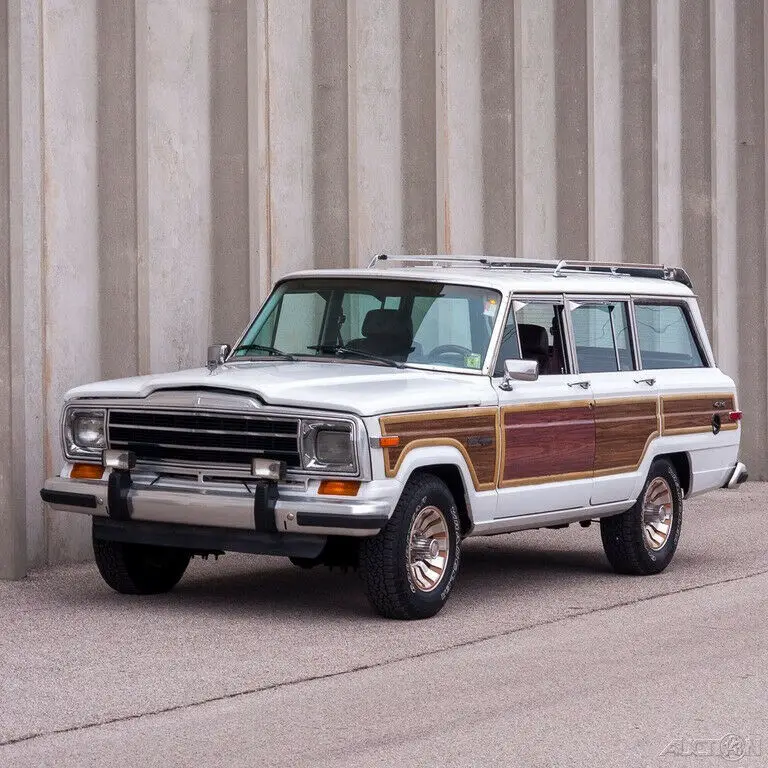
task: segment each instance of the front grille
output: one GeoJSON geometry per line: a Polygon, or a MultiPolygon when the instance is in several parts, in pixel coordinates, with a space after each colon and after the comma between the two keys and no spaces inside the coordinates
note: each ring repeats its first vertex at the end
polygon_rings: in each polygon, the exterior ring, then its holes
{"type": "Polygon", "coordinates": [[[215,467],[250,468],[251,458],[265,458],[285,461],[289,468],[300,468],[298,437],[298,419],[289,418],[176,411],[130,410],[110,410],[108,424],[108,443],[111,448],[133,451],[139,461],[157,463],[191,465],[203,467],[215,467]]]}

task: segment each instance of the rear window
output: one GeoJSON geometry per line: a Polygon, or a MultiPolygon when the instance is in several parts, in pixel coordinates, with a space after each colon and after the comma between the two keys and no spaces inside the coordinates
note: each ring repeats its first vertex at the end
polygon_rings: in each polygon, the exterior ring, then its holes
{"type": "Polygon", "coordinates": [[[689,318],[683,307],[677,304],[645,304],[635,303],[635,310],[641,365],[645,369],[694,368],[705,367],[704,359],[691,327],[689,318]]]}

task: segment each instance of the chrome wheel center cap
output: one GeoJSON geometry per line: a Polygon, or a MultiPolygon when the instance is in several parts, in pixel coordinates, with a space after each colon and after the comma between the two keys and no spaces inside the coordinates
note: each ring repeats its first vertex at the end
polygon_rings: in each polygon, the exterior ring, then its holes
{"type": "Polygon", "coordinates": [[[440,544],[438,540],[434,538],[418,537],[413,540],[412,549],[413,553],[418,557],[422,558],[433,559],[437,557],[440,553],[440,544]]]}

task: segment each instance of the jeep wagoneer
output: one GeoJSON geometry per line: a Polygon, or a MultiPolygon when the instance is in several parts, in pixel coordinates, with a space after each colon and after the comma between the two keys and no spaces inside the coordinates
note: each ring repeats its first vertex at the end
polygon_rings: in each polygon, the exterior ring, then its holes
{"type": "Polygon", "coordinates": [[[52,508],[92,515],[95,561],[106,583],[121,593],[144,594],[172,590],[193,555],[234,551],[287,556],[302,568],[321,564],[358,566],[371,605],[384,616],[405,619],[433,616],[447,600],[458,574],[462,539],[599,520],[605,552],[615,571],[630,574],[657,574],[670,564],[680,538],[684,498],[745,481],[747,471],[738,460],[741,414],[733,381],[718,369],[688,277],[682,269],[640,265],[526,261],[504,258],[380,255],[366,268],[295,273],[282,278],[237,343],[210,348],[207,368],[102,382],[76,388],[67,394],[60,423],[65,467],[46,483],[41,496],[52,508]]]}

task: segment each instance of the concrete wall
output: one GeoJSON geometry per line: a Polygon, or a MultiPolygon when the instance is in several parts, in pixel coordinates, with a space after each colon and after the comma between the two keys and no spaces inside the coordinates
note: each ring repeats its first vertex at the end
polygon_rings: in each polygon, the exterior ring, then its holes
{"type": "Polygon", "coordinates": [[[37,494],[43,477],[59,470],[58,417],[63,393],[71,386],[94,379],[181,368],[202,362],[208,342],[233,340],[277,277],[295,268],[363,264],[376,251],[482,251],[533,257],[569,257],[683,264],[694,278],[721,365],[738,380],[744,412],[744,454],[755,477],[767,478],[766,231],[765,59],[767,0],[204,0],[0,0],[0,435],[0,574],[20,576],[26,567],[89,556],[87,520],[45,511],[37,494]]]}

